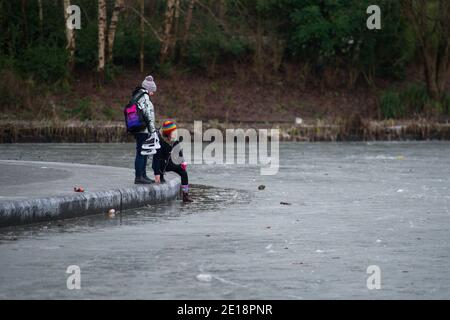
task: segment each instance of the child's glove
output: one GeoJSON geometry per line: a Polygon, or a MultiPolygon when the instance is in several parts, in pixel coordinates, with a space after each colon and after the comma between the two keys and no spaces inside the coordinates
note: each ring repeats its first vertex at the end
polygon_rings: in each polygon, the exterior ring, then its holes
{"type": "Polygon", "coordinates": [[[181,165],[182,170],[186,171],[187,170],[187,166],[188,166],[187,162],[183,162],[181,165]]]}

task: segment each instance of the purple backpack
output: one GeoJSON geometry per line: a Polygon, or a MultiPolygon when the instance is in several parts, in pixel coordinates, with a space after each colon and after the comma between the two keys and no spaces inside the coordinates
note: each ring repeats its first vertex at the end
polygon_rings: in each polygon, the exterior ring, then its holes
{"type": "Polygon", "coordinates": [[[128,133],[137,133],[146,129],[147,125],[145,118],[142,111],[138,106],[138,102],[146,92],[141,92],[132,99],[129,104],[125,107],[124,112],[125,121],[128,133]]]}

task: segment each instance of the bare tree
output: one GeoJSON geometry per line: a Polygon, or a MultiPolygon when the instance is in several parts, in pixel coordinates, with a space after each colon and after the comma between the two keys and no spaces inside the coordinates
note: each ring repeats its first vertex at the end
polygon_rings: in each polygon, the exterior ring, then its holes
{"type": "Polygon", "coordinates": [[[225,20],[226,10],[227,12],[227,7],[226,0],[220,0],[219,3],[219,18],[222,22],[225,20]]]}
{"type": "Polygon", "coordinates": [[[133,6],[125,5],[125,9],[132,11],[135,14],[141,18],[144,23],[144,24],[148,26],[154,35],[157,40],[162,43],[163,41],[162,37],[159,34],[153,25],[145,18],[144,14],[143,14],[135,8],[133,6]]]}
{"type": "Polygon", "coordinates": [[[172,39],[171,40],[172,34],[172,30],[175,16],[176,12],[176,1],[174,0],[168,0],[166,9],[164,25],[164,31],[163,40],[160,53],[160,62],[163,63],[167,57],[168,56],[171,45],[172,39]]]}
{"type": "Polygon", "coordinates": [[[177,45],[179,37],[180,21],[180,14],[181,10],[180,5],[180,0],[176,0],[175,5],[174,27],[173,33],[172,34],[170,44],[170,50],[172,54],[172,56],[177,58],[178,57],[180,52],[179,49],[180,49],[177,45]]]}
{"type": "Polygon", "coordinates": [[[187,42],[189,37],[190,29],[192,22],[193,11],[195,6],[196,0],[190,0],[189,3],[185,21],[185,25],[183,39],[183,46],[185,46],[187,42]]]}
{"type": "Polygon", "coordinates": [[[66,32],[66,43],[67,41],[66,50],[68,51],[69,57],[68,66],[69,64],[69,69],[72,71],[74,67],[75,59],[75,54],[76,44],[75,33],[74,29],[68,27],[67,25],[67,21],[69,17],[69,13],[67,11],[68,9],[71,5],[70,0],[64,0],[64,14],[66,23],[65,28],[66,32]]]}
{"type": "Polygon", "coordinates": [[[110,24],[108,30],[108,62],[113,62],[113,53],[115,37],[116,32],[120,14],[125,8],[124,0],[116,0],[115,3],[112,15],[110,24]]]}
{"type": "Polygon", "coordinates": [[[38,0],[37,3],[38,3],[39,17],[39,26],[41,34],[42,34],[43,30],[43,7],[42,0],[38,0]]]}
{"type": "Polygon", "coordinates": [[[229,29],[226,23],[225,19],[226,9],[227,11],[226,1],[225,1],[221,4],[219,3],[221,7],[219,7],[219,14],[223,14],[223,19],[219,18],[208,5],[199,0],[196,1],[198,2],[196,2],[198,6],[204,8],[217,23],[223,28],[226,33],[229,33],[229,29]]]}
{"type": "Polygon", "coordinates": [[[450,77],[450,63],[449,59],[450,51],[450,1],[446,0],[401,0],[402,8],[404,13],[411,24],[418,40],[419,46],[424,68],[425,78],[429,94],[434,100],[439,101],[443,99],[447,82],[450,77]]]}
{"type": "Polygon", "coordinates": [[[23,21],[24,35],[24,42],[25,46],[28,46],[29,44],[29,30],[27,12],[27,0],[22,0],[21,3],[21,8],[23,21]]]}
{"type": "Polygon", "coordinates": [[[105,46],[106,38],[105,36],[106,32],[106,23],[107,15],[106,0],[98,0],[98,65],[97,70],[99,77],[99,79],[102,83],[104,79],[105,65],[105,50],[106,44],[105,46]]]}
{"type": "Polygon", "coordinates": [[[145,13],[145,4],[144,0],[140,0],[140,14],[141,12],[140,21],[140,70],[142,74],[144,71],[144,62],[145,58],[144,47],[145,27],[144,15],[145,13]]]}
{"type": "Polygon", "coordinates": [[[157,10],[158,4],[158,0],[149,0],[147,8],[148,14],[149,19],[153,18],[157,10]]]}
{"type": "Polygon", "coordinates": [[[174,43],[176,40],[176,35],[178,35],[179,28],[180,12],[180,0],[176,0],[175,5],[174,28],[174,33],[175,37],[172,37],[172,45],[174,45],[174,43]]]}
{"type": "Polygon", "coordinates": [[[195,6],[196,0],[190,0],[188,6],[187,12],[186,14],[184,28],[182,38],[182,44],[180,47],[180,51],[179,53],[180,57],[183,57],[185,52],[186,47],[189,38],[192,21],[193,15],[193,11],[195,6]]]}

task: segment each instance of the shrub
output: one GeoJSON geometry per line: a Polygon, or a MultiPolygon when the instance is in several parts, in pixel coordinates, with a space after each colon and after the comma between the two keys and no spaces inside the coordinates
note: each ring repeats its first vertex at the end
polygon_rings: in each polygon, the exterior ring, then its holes
{"type": "Polygon", "coordinates": [[[370,75],[379,75],[390,77],[403,78],[406,65],[414,55],[415,49],[415,43],[407,25],[401,18],[401,11],[398,2],[386,0],[378,1],[383,11],[383,30],[372,31],[367,29],[366,24],[367,16],[365,11],[372,2],[365,0],[321,1],[304,0],[300,1],[288,1],[291,10],[289,15],[290,21],[288,51],[292,57],[298,61],[306,61],[313,64],[319,71],[328,66],[334,67],[350,67],[370,75]]]}
{"type": "Polygon", "coordinates": [[[400,99],[410,113],[421,114],[425,109],[426,105],[429,103],[430,99],[428,95],[427,90],[425,86],[420,84],[411,84],[401,91],[400,95],[400,99]]]}
{"type": "Polygon", "coordinates": [[[76,106],[72,111],[72,116],[77,118],[82,121],[91,120],[93,120],[94,116],[92,108],[92,102],[90,98],[86,97],[87,98],[83,98],[78,101],[76,106]]]}
{"type": "Polygon", "coordinates": [[[107,120],[113,120],[117,118],[116,116],[117,112],[114,112],[117,110],[115,110],[111,107],[106,107],[106,106],[102,109],[103,115],[106,119],[107,120]]]}
{"type": "Polygon", "coordinates": [[[86,23],[81,32],[76,32],[76,53],[75,57],[77,66],[82,66],[88,69],[95,69],[97,65],[98,61],[98,26],[94,23],[86,23]]]}
{"type": "Polygon", "coordinates": [[[446,114],[450,116],[450,92],[449,95],[448,93],[444,99],[444,109],[446,110],[446,114]]]}
{"type": "Polygon", "coordinates": [[[0,54],[0,70],[8,69],[13,70],[14,70],[15,66],[17,62],[16,61],[13,57],[5,55],[0,54]]]}
{"type": "Polygon", "coordinates": [[[8,117],[6,118],[14,117],[19,114],[23,114],[23,108],[27,109],[30,104],[32,95],[31,88],[30,84],[26,82],[22,79],[14,72],[10,70],[2,70],[0,73],[0,108],[3,117],[8,117]]]}
{"type": "Polygon", "coordinates": [[[397,119],[405,116],[406,111],[399,94],[394,91],[385,91],[382,95],[380,103],[380,110],[384,119],[397,119]]]}
{"type": "Polygon", "coordinates": [[[173,67],[171,62],[169,61],[162,64],[158,64],[156,69],[158,72],[159,76],[164,77],[168,77],[172,74],[173,70],[173,67]]]}
{"type": "Polygon", "coordinates": [[[123,72],[123,67],[121,66],[111,64],[107,63],[105,67],[105,79],[106,83],[108,83],[114,81],[115,77],[119,74],[123,72]]]}
{"type": "Polygon", "coordinates": [[[407,115],[418,115],[430,112],[430,108],[435,110],[440,113],[447,113],[448,103],[447,101],[441,104],[435,104],[429,96],[425,85],[418,83],[410,84],[401,91],[390,90],[383,92],[380,101],[380,108],[382,115],[385,119],[396,119],[404,117],[407,115]]]}
{"type": "Polygon", "coordinates": [[[35,79],[46,82],[55,82],[59,80],[67,79],[69,75],[67,66],[68,60],[67,51],[63,48],[39,46],[37,47],[31,47],[25,51],[24,55],[19,64],[20,71],[27,77],[30,75],[35,79]]]}
{"type": "Polygon", "coordinates": [[[245,56],[250,50],[250,44],[243,38],[229,36],[217,27],[210,26],[200,32],[193,35],[192,39],[188,42],[184,58],[186,65],[193,70],[207,70],[212,66],[216,64],[220,64],[245,56]]]}

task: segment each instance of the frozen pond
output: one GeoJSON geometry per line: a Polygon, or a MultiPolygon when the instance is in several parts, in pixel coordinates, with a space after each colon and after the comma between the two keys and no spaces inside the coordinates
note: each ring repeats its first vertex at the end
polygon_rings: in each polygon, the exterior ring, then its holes
{"type": "MultiPolygon", "coordinates": [[[[28,298],[35,299],[121,298],[128,299],[293,299],[327,298],[394,299],[450,299],[450,142],[410,143],[304,144],[288,143],[280,145],[280,170],[277,176],[260,176],[259,168],[251,166],[190,166],[190,173],[196,201],[192,206],[174,203],[127,212],[112,219],[101,216],[34,226],[0,230],[0,299],[28,298]],[[66,286],[66,268],[77,264],[81,269],[81,290],[68,290],[66,286]],[[367,267],[377,265],[381,271],[381,290],[369,290],[367,286],[367,267]],[[266,185],[265,191],[258,191],[258,185],[266,185]]],[[[0,145],[0,159],[58,161],[132,167],[133,144],[78,145],[62,144],[28,144],[24,145],[0,145]]]]}

